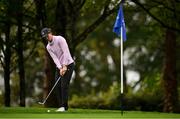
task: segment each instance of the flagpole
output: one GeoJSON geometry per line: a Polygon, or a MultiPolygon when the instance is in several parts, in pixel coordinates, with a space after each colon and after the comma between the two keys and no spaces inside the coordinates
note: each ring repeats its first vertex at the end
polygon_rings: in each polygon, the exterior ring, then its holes
{"type": "Polygon", "coordinates": [[[121,78],[121,115],[123,115],[123,27],[121,27],[121,52],[120,50],[121,54],[121,67],[120,65],[121,69],[121,74],[120,72],[121,78]]]}
{"type": "Polygon", "coordinates": [[[118,36],[121,35],[121,39],[120,44],[121,42],[120,49],[120,54],[119,54],[121,58],[119,59],[121,60],[120,67],[119,67],[121,71],[120,72],[120,80],[121,82],[120,87],[121,87],[120,91],[121,95],[120,93],[121,98],[120,96],[121,104],[121,113],[123,116],[123,94],[124,96],[123,92],[124,94],[123,88],[124,90],[123,86],[124,82],[123,84],[123,43],[126,39],[126,31],[124,19],[123,12],[122,4],[120,4],[120,6],[117,17],[116,16],[116,20],[114,25],[113,32],[115,32],[118,36]]]}
{"type": "Polygon", "coordinates": [[[121,26],[121,94],[123,94],[123,36],[122,38],[123,34],[123,29],[122,31],[123,28],[121,26]]]}

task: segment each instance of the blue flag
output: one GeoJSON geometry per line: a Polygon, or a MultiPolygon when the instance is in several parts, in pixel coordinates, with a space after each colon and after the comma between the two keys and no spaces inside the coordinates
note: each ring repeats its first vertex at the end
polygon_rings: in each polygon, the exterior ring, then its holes
{"type": "Polygon", "coordinates": [[[120,6],[117,17],[116,16],[116,20],[113,28],[113,32],[115,32],[119,37],[121,34],[121,26],[122,28],[122,36],[121,36],[124,42],[125,40],[126,42],[126,31],[124,18],[123,11],[123,7],[121,3],[120,6]]]}

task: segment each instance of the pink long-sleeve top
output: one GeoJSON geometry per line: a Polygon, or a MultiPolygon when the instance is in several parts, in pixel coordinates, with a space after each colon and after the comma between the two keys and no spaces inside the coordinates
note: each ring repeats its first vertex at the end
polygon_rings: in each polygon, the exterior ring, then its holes
{"type": "Polygon", "coordinates": [[[51,42],[50,41],[46,47],[55,64],[57,65],[55,66],[59,69],[62,68],[63,65],[68,65],[74,62],[74,61],[70,53],[69,48],[65,39],[61,36],[53,36],[53,38],[51,42]]]}

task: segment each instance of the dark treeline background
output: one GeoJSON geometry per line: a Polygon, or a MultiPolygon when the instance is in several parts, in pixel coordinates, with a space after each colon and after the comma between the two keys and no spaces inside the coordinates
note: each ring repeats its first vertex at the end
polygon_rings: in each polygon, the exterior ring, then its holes
{"type": "MultiPolygon", "coordinates": [[[[42,40],[40,36],[40,32],[43,27],[51,27],[54,34],[61,35],[67,39],[72,56],[75,58],[76,66],[70,86],[70,97],[69,102],[71,107],[86,108],[120,109],[120,54],[119,50],[120,46],[120,39],[112,31],[112,30],[119,6],[121,0],[29,0],[1,0],[0,3],[0,83],[0,105],[9,107],[12,106],[40,106],[36,103],[46,97],[54,82],[54,69],[55,65],[45,49],[47,42],[42,40]]],[[[127,31],[127,40],[124,44],[124,84],[125,88],[124,107],[127,110],[157,111],[172,112],[180,112],[180,98],[179,94],[180,90],[180,57],[179,53],[180,49],[180,0],[125,0],[124,5],[124,14],[127,31]]],[[[54,93],[48,100],[45,107],[58,107],[54,93]]]]}

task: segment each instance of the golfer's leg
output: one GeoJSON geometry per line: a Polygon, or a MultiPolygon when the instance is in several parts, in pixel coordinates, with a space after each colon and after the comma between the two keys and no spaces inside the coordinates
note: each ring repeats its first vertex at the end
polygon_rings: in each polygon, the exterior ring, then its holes
{"type": "Polygon", "coordinates": [[[64,76],[63,76],[61,85],[62,89],[61,88],[62,93],[61,91],[62,95],[62,104],[64,108],[65,106],[65,110],[68,110],[68,94],[69,90],[68,92],[69,88],[69,85],[72,75],[74,67],[74,63],[73,63],[69,65],[68,64],[68,69],[64,76]]]}

